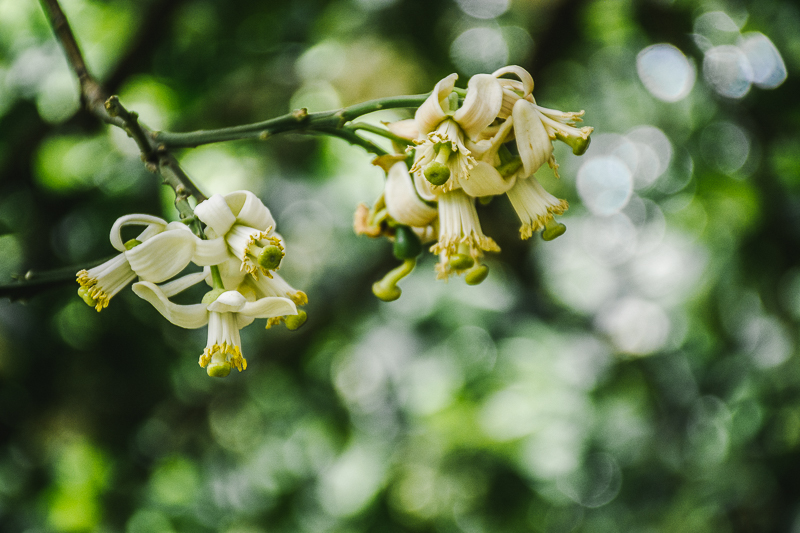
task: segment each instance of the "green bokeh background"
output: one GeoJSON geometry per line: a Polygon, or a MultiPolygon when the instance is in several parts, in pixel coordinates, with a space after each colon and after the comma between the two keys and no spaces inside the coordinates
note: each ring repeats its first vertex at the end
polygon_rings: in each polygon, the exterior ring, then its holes
{"type": "MultiPolygon", "coordinates": [[[[0,301],[0,530],[38,532],[488,532],[800,532],[800,365],[797,330],[800,315],[800,142],[797,135],[800,8],[792,1],[606,0],[511,0],[425,2],[418,0],[62,1],[93,73],[151,128],[185,131],[259,121],[303,106],[318,112],[378,97],[427,92],[443,75],[492,70],[501,59],[532,71],[539,104],[568,111],[586,109],[586,123],[595,127],[594,144],[582,159],[559,146],[560,181],[546,168],[536,174],[548,190],[570,201],[566,234],[551,243],[518,240],[518,220],[505,197],[478,208],[485,232],[502,246],[489,279],[479,287],[436,281],[430,256],[402,283],[403,297],[388,305],[371,296],[370,284],[396,265],[389,243],[355,236],[351,226],[354,207],[380,195],[383,174],[363,151],[336,140],[291,135],[206,146],[178,154],[185,168],[207,194],[253,189],[270,207],[289,248],[281,274],[310,297],[308,324],[297,333],[256,324],[242,331],[248,371],[216,381],[197,366],[206,331],[181,331],[126,289],[100,315],[76,298],[76,284],[62,285],[23,302],[0,301]],[[776,89],[753,86],[740,99],[722,96],[704,74],[703,15],[721,11],[739,27],[704,34],[715,45],[735,44],[741,32],[762,32],[779,50],[790,76],[776,89]],[[622,156],[654,129],[670,141],[669,163],[653,182],[638,182],[627,205],[618,214],[594,215],[577,191],[576,180],[583,162],[614,148],[622,156]],[[655,43],[671,43],[685,54],[697,79],[687,97],[669,104],[653,96],[637,73],[637,54],[655,43]],[[499,53],[468,38],[479,35],[501,43],[499,53]]],[[[86,264],[114,253],[106,236],[115,218],[135,211],[176,218],[171,191],[144,170],[132,141],[79,110],[77,85],[36,1],[0,0],[0,276],[86,264]]],[[[394,110],[369,118],[376,122],[408,117],[394,110]]]]}

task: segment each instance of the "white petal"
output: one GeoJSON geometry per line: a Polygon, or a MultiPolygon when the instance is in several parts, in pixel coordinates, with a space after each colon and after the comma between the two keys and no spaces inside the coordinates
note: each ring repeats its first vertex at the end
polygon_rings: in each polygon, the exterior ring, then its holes
{"type": "Polygon", "coordinates": [[[208,310],[212,312],[218,312],[222,313],[227,312],[240,312],[246,303],[245,297],[237,291],[226,291],[220,295],[217,299],[208,306],[208,310]]]}
{"type": "Polygon", "coordinates": [[[453,117],[463,129],[470,139],[476,139],[481,132],[495,120],[503,104],[503,90],[495,77],[487,74],[478,74],[469,79],[467,95],[462,107],[457,110],[453,117]]]}
{"type": "Polygon", "coordinates": [[[534,86],[534,82],[529,72],[520,66],[512,65],[501,68],[491,75],[498,78],[505,74],[512,74],[518,77],[523,86],[524,97],[532,93],[534,86]]]}
{"type": "Polygon", "coordinates": [[[462,188],[469,196],[476,197],[489,196],[502,194],[509,190],[515,184],[515,177],[504,178],[494,167],[487,163],[481,161],[470,171],[469,178],[461,181],[462,188]]]}
{"type": "Polygon", "coordinates": [[[414,174],[414,182],[416,190],[422,199],[429,201],[435,201],[438,197],[438,193],[434,191],[431,184],[423,175],[421,171],[414,174]]]}
{"type": "Polygon", "coordinates": [[[437,211],[423,202],[417,194],[406,164],[401,161],[391,167],[387,177],[384,195],[387,211],[398,222],[412,226],[424,226],[430,223],[437,215],[437,211]]]}
{"type": "Polygon", "coordinates": [[[160,288],[166,297],[170,297],[183,291],[207,279],[210,279],[210,271],[208,272],[204,271],[186,275],[164,284],[160,285],[160,288]]]}
{"type": "Polygon", "coordinates": [[[438,124],[448,116],[446,110],[443,106],[453,89],[458,75],[453,73],[437,83],[431,94],[418,109],[415,115],[415,119],[420,135],[423,136],[435,129],[438,124]]]}
{"type": "Polygon", "coordinates": [[[135,283],[132,288],[135,294],[141,298],[149,302],[161,314],[169,321],[175,325],[189,329],[195,329],[204,326],[208,321],[208,312],[205,304],[184,305],[180,305],[170,302],[164,293],[157,285],[146,281],[135,283]]]}
{"type": "Polygon", "coordinates": [[[531,175],[544,163],[548,161],[553,151],[552,143],[539,116],[534,104],[521,99],[515,103],[512,114],[517,145],[526,175],[531,175]]]}
{"type": "Polygon", "coordinates": [[[270,212],[270,211],[256,195],[249,191],[236,191],[225,196],[226,201],[237,219],[237,223],[255,228],[264,231],[271,226],[275,228],[275,221],[270,212]]]}
{"type": "Polygon", "coordinates": [[[186,231],[178,229],[163,232],[148,240],[125,253],[131,267],[142,280],[158,283],[166,280],[178,274],[190,263],[195,251],[195,245],[199,240],[187,227],[186,231]]]}
{"type": "Polygon", "coordinates": [[[234,290],[243,282],[248,273],[241,269],[242,263],[238,258],[230,257],[228,260],[218,265],[224,288],[227,290],[234,290]]]}
{"type": "Polygon", "coordinates": [[[195,215],[218,235],[224,235],[235,222],[236,218],[231,209],[222,195],[216,194],[197,205],[194,210],[195,215]]]}
{"type": "Polygon", "coordinates": [[[415,119],[406,119],[386,124],[385,123],[387,129],[392,133],[402,138],[413,141],[419,137],[419,130],[415,119]]]}
{"type": "Polygon", "coordinates": [[[200,266],[217,265],[227,260],[230,256],[228,252],[227,245],[223,237],[205,240],[197,240],[194,254],[191,261],[200,266]]]}
{"type": "Polygon", "coordinates": [[[296,306],[290,299],[279,297],[266,297],[255,301],[246,303],[240,311],[241,314],[255,318],[267,318],[279,316],[293,315],[297,314],[296,306]]]}
{"type": "Polygon", "coordinates": [[[124,252],[126,249],[121,237],[121,231],[122,227],[133,225],[148,226],[136,239],[143,242],[166,228],[167,222],[159,217],[143,214],[131,214],[119,218],[115,222],[110,231],[110,239],[112,246],[120,252],[124,252]]]}

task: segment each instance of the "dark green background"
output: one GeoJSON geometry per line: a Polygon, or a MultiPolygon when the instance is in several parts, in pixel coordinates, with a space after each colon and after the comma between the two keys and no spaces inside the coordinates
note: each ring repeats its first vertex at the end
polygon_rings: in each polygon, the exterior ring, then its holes
{"type": "MultiPolygon", "coordinates": [[[[566,235],[551,243],[518,240],[518,220],[505,197],[479,208],[483,228],[503,248],[483,286],[435,282],[434,257],[425,257],[392,305],[375,300],[369,286],[396,264],[388,242],[355,237],[351,228],[353,208],[380,195],[382,175],[362,150],[334,140],[289,135],[203,147],[177,154],[206,195],[249,188],[271,208],[289,248],[282,274],[310,297],[308,325],[296,333],[256,323],[242,332],[248,371],[222,380],[209,379],[196,362],[205,344],[205,330],[181,331],[126,289],[100,315],[80,301],[71,282],[21,302],[0,301],[0,527],[3,531],[252,532],[655,532],[800,531],[800,381],[796,332],[800,314],[800,155],[797,69],[800,65],[800,9],[791,1],[725,2],[674,0],[520,1],[494,20],[470,17],[453,1],[63,1],[93,74],[152,128],[184,131],[258,121],[304,106],[315,112],[387,95],[424,93],[449,72],[459,71],[463,88],[471,68],[450,58],[455,40],[469,28],[486,27],[505,38],[509,60],[532,71],[540,105],[571,111],[585,109],[596,138],[650,124],[671,139],[674,165],[650,187],[639,188],[621,216],[592,217],[574,187],[581,160],[560,146],[561,181],[545,168],[537,174],[546,188],[570,201],[566,235]],[[691,36],[698,16],[721,9],[747,31],[760,31],[774,42],[790,77],[774,91],[755,87],[739,100],[719,96],[703,77],[703,51],[691,36]],[[688,98],[672,104],[653,98],[637,76],[636,54],[653,43],[672,43],[694,63],[698,78],[688,98]],[[723,130],[745,135],[749,148],[739,168],[726,164],[723,130]]],[[[78,109],[76,83],[36,1],[0,0],[0,275],[7,281],[12,273],[83,265],[114,253],[106,236],[116,217],[137,212],[175,218],[170,191],[142,167],[133,142],[78,109]]],[[[390,112],[378,121],[409,116],[390,112]]]]}

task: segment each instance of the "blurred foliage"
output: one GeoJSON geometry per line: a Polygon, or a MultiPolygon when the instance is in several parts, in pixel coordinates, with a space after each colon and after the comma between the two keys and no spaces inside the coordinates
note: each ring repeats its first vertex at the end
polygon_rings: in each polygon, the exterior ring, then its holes
{"type": "MultiPolygon", "coordinates": [[[[0,527],[3,531],[256,532],[707,532],[800,531],[800,373],[797,332],[800,308],[800,140],[788,127],[800,116],[797,72],[800,67],[800,8],[791,0],[295,0],[287,2],[185,0],[63,0],[63,5],[94,74],[151,128],[185,131],[263,120],[302,106],[316,112],[387,95],[424,93],[452,70],[467,76],[511,62],[533,72],[538,103],[555,109],[586,109],[586,123],[596,128],[591,149],[580,159],[559,147],[560,182],[545,167],[538,176],[550,191],[571,201],[566,234],[553,242],[519,241],[514,213],[504,198],[478,209],[485,229],[503,248],[482,286],[435,282],[431,256],[403,283],[403,298],[387,305],[371,296],[370,284],[395,265],[388,244],[353,236],[352,209],[379,196],[383,177],[362,150],[334,140],[293,136],[208,146],[179,154],[186,169],[208,194],[251,188],[270,206],[289,247],[282,275],[310,295],[308,324],[298,332],[243,330],[248,371],[218,381],[196,366],[204,333],[175,328],[126,290],[100,315],[75,298],[76,286],[58,287],[22,303],[0,301],[0,527]]],[[[116,217],[138,211],[175,218],[170,191],[144,170],[132,141],[79,110],[77,85],[36,1],[0,0],[0,277],[85,264],[112,254],[105,235],[116,217]]],[[[387,111],[369,119],[383,122],[409,116],[387,111]]]]}

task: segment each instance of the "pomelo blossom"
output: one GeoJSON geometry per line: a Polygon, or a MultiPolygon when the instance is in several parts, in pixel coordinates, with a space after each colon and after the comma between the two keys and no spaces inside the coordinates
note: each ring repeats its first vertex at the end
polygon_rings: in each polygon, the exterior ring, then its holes
{"type": "MultiPolygon", "coordinates": [[[[179,305],[170,301],[169,296],[175,293],[176,285],[165,284],[165,289],[151,282],[138,282],[133,285],[133,290],[137,295],[151,304],[169,321],[177,326],[189,329],[195,329],[208,325],[208,338],[206,347],[199,361],[200,366],[206,368],[208,374],[213,377],[223,377],[228,375],[233,367],[241,371],[247,368],[247,362],[242,353],[240,334],[240,329],[250,324],[257,318],[267,318],[298,314],[295,305],[290,299],[281,297],[271,297],[255,298],[251,293],[247,299],[240,291],[211,290],[203,299],[202,303],[190,305],[179,305]]],[[[189,281],[200,282],[205,276],[194,275],[189,281]]],[[[188,283],[184,283],[178,288],[185,289],[188,283]]]]}
{"type": "Polygon", "coordinates": [[[112,227],[110,237],[111,245],[121,253],[97,267],[77,272],[77,280],[80,285],[79,294],[87,304],[101,311],[118,292],[137,278],[158,283],[174,277],[192,262],[202,266],[215,264],[227,257],[224,241],[220,240],[200,240],[185,224],[178,222],[168,223],[160,218],[144,214],[131,214],[119,218],[112,227]],[[125,226],[145,226],[144,230],[134,239],[123,242],[121,232],[125,226]]]}

